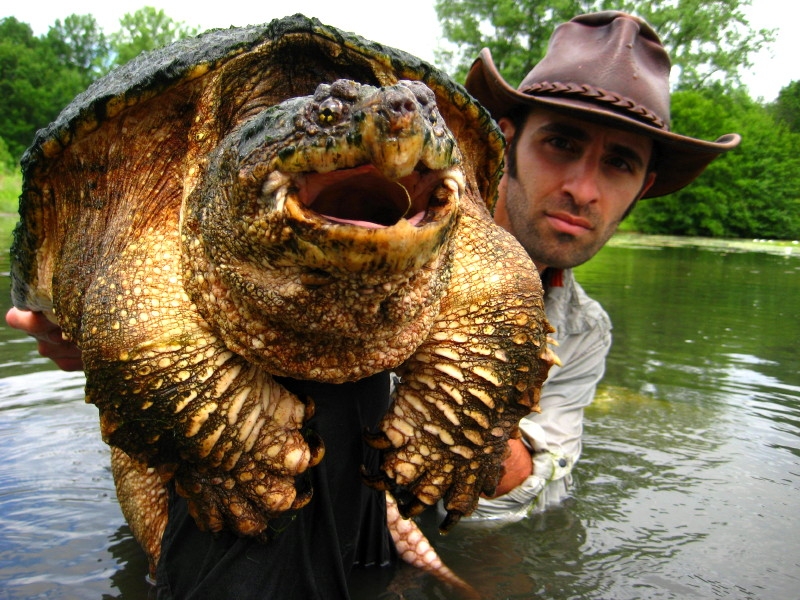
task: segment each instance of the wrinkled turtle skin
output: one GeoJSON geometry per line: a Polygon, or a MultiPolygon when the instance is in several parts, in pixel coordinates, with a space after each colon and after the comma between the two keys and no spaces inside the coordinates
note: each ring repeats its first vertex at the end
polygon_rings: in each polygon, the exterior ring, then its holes
{"type": "Polygon", "coordinates": [[[23,158],[24,184],[12,255],[12,297],[17,308],[45,311],[82,350],[87,379],[86,398],[99,408],[102,436],[111,446],[120,503],[137,537],[156,556],[164,517],[152,506],[163,506],[163,481],[173,477],[200,528],[261,536],[272,516],[308,503],[312,490],[295,488],[295,477],[324,458],[324,441],[307,437],[302,426],[313,412],[313,399],[297,398],[275,382],[274,375],[341,383],[393,368],[402,377],[390,409],[368,442],[382,450],[382,472],[364,474],[370,484],[393,493],[403,516],[412,515],[442,499],[448,514],[443,529],[473,510],[480,494],[493,491],[501,475],[504,452],[520,418],[537,407],[539,389],[551,364],[539,277],[525,252],[489,216],[501,168],[502,136],[488,116],[456,83],[420,60],[298,15],[262,26],[214,31],[143,56],[92,85],[39,134],[23,158]]]}

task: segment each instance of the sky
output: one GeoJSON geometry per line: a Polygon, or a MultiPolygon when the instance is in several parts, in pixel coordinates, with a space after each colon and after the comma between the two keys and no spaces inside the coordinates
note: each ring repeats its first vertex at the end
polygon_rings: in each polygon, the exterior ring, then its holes
{"type": "MultiPolygon", "coordinates": [[[[125,13],[132,13],[146,5],[163,9],[166,15],[189,26],[199,26],[200,30],[262,23],[299,12],[341,29],[354,32],[368,39],[399,48],[430,62],[434,61],[434,51],[442,42],[441,32],[434,8],[434,0],[404,0],[398,3],[379,3],[374,0],[289,0],[285,2],[257,2],[237,0],[210,2],[175,0],[72,0],[67,2],[50,0],[16,2],[0,10],[0,17],[12,16],[30,25],[36,35],[44,34],[54,22],[71,14],[92,14],[106,34],[119,29],[119,20],[125,13]]],[[[800,34],[790,31],[795,22],[786,12],[787,0],[754,0],[747,12],[752,28],[777,28],[777,39],[770,49],[756,56],[754,68],[742,76],[751,96],[768,101],[774,100],[782,87],[800,78],[800,34]]]]}

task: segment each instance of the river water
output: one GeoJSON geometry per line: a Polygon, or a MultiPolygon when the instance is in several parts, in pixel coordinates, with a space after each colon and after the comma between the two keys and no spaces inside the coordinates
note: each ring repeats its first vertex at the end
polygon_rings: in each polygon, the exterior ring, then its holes
{"type": "MultiPolygon", "coordinates": [[[[793,600],[800,597],[800,366],[800,249],[796,246],[736,245],[698,240],[656,239],[619,236],[594,259],[578,270],[579,281],[609,312],[616,328],[606,378],[586,416],[583,457],[576,468],[574,495],[562,506],[517,524],[491,529],[461,523],[446,538],[430,533],[444,560],[489,599],[737,599],[793,600]]],[[[0,598],[146,599],[146,564],[119,511],[108,465],[108,450],[99,438],[96,409],[82,402],[82,375],[61,373],[36,354],[35,343],[2,325],[0,329],[0,598]]],[[[426,600],[451,598],[447,588],[410,568],[399,568],[389,591],[356,587],[356,599],[399,598],[426,600]]],[[[3,314],[8,306],[8,277],[0,281],[3,314]]],[[[0,271],[8,272],[8,256],[0,256],[0,271]]]]}

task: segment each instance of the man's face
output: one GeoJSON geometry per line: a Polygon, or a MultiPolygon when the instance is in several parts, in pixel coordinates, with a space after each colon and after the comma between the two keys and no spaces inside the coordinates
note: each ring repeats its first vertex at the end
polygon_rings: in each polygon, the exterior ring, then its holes
{"type": "Polygon", "coordinates": [[[596,254],[613,234],[629,207],[652,185],[655,175],[647,170],[652,151],[652,141],[644,136],[548,111],[536,109],[528,115],[520,131],[507,119],[501,119],[500,125],[509,143],[506,172],[501,183],[496,221],[514,235],[527,251],[541,272],[547,267],[568,268],[581,264],[596,254]],[[509,173],[508,163],[514,163],[514,174],[509,173]]]}

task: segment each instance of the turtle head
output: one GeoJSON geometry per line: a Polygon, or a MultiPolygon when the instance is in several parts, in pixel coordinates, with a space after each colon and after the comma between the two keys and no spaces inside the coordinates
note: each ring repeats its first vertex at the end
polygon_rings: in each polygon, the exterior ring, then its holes
{"type": "MultiPolygon", "coordinates": [[[[313,96],[299,99],[264,115],[260,123],[253,123],[251,130],[267,133],[272,130],[273,118],[286,116],[287,108],[292,118],[293,139],[286,140],[275,161],[274,170],[297,173],[310,172],[324,173],[369,164],[389,180],[397,181],[413,173],[415,169],[442,170],[455,166],[460,162],[454,137],[446,127],[437,107],[434,94],[425,84],[417,81],[401,81],[392,86],[381,88],[360,84],[350,80],[339,80],[331,84],[320,84],[313,96]]],[[[241,150],[247,152],[255,149],[247,143],[241,150]]]]}
{"type": "MultiPolygon", "coordinates": [[[[301,338],[320,355],[330,340],[330,363],[356,363],[348,348],[381,346],[379,361],[359,360],[374,372],[400,364],[426,335],[449,280],[449,244],[465,183],[457,142],[440,115],[433,92],[421,82],[406,81],[380,88],[345,80],[319,85],[314,95],[290,99],[265,110],[227,136],[211,157],[202,182],[185,201],[183,220],[187,290],[205,318],[222,334],[230,348],[268,366],[272,371],[296,377],[333,380],[342,376],[307,372],[310,367],[279,369],[271,357],[276,352],[286,364],[286,346],[301,338]]],[[[338,364],[326,370],[337,373],[338,364]]]]}

